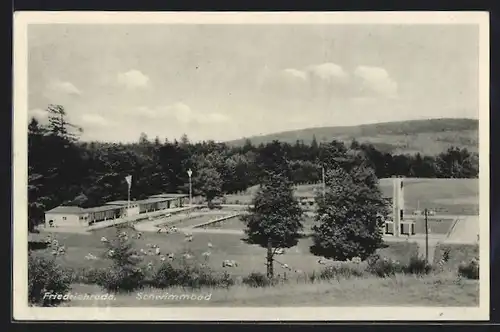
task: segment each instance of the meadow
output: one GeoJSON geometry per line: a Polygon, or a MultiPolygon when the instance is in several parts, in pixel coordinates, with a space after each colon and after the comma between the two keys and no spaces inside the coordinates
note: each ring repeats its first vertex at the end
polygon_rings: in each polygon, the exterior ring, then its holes
{"type": "MultiPolygon", "coordinates": [[[[398,275],[388,278],[364,277],[323,281],[311,283],[293,282],[272,287],[258,288],[241,285],[235,285],[228,289],[220,288],[204,288],[190,291],[180,287],[174,287],[167,289],[146,288],[129,294],[116,294],[113,301],[74,301],[66,302],[63,306],[77,307],[92,306],[131,307],[157,307],[180,306],[185,307],[194,306],[199,307],[208,306],[212,307],[245,306],[259,307],[328,306],[436,306],[470,307],[479,305],[479,283],[475,280],[459,279],[451,273],[447,275],[431,275],[420,277],[409,275],[398,275]],[[160,297],[166,293],[177,295],[187,294],[206,295],[210,294],[210,301],[174,300],[160,297]],[[161,296],[156,300],[140,300],[140,294],[146,294],[150,296],[161,296]]],[[[74,284],[72,291],[77,293],[105,294],[107,292],[94,285],[74,284]]]]}
{"type": "MultiPolygon", "coordinates": [[[[202,253],[209,250],[208,243],[212,243],[211,256],[207,262],[209,266],[216,270],[222,270],[222,260],[234,260],[240,263],[236,267],[226,268],[229,273],[236,276],[245,276],[252,272],[266,272],[265,260],[266,250],[256,245],[251,245],[243,241],[243,235],[231,234],[203,233],[194,233],[192,242],[186,242],[183,233],[166,234],[150,233],[144,233],[142,238],[133,240],[135,250],[148,249],[147,244],[157,244],[163,254],[172,253],[180,254],[188,252],[202,260],[202,253]]],[[[91,261],[84,259],[89,252],[97,257],[104,257],[107,250],[105,244],[100,241],[101,237],[112,239],[116,235],[116,231],[113,227],[93,232],[89,235],[62,233],[52,233],[52,238],[57,239],[60,244],[66,246],[66,254],[57,258],[58,262],[64,267],[75,269],[85,269],[91,265],[97,267],[106,267],[112,262],[108,259],[102,259],[91,261]]],[[[282,255],[276,256],[276,260],[281,263],[286,264],[293,269],[311,272],[324,267],[317,262],[319,258],[309,253],[309,247],[312,243],[311,238],[304,238],[299,241],[298,245],[289,249],[282,255]]],[[[416,244],[402,242],[400,243],[387,243],[388,247],[378,250],[381,256],[406,261],[417,252],[416,244]]],[[[145,263],[151,261],[159,263],[159,256],[145,256],[145,263]]],[[[36,251],[36,254],[50,257],[51,253],[49,249],[36,251]]],[[[290,272],[277,263],[275,268],[277,273],[290,272]]],[[[131,235],[135,232],[128,228],[126,232],[131,235]]]]}
{"type": "MultiPolygon", "coordinates": [[[[199,233],[195,234],[192,242],[186,242],[183,234],[167,234],[147,233],[141,239],[135,240],[136,249],[145,248],[147,244],[158,244],[162,253],[168,253],[191,252],[196,256],[208,250],[208,243],[213,243],[209,265],[220,270],[222,260],[227,259],[246,263],[231,269],[231,273],[238,275],[245,275],[254,271],[265,272],[265,249],[254,245],[250,245],[242,241],[243,235],[233,234],[199,233]]],[[[454,214],[472,214],[477,207],[478,201],[478,179],[405,179],[405,201],[408,207],[434,208],[436,212],[454,214]]],[[[62,265],[72,267],[88,266],[89,262],[84,257],[89,253],[98,256],[105,252],[105,245],[99,241],[102,236],[112,238],[117,233],[113,227],[92,232],[91,235],[61,233],[54,233],[53,237],[68,248],[66,255],[60,258],[62,265]]],[[[304,238],[299,241],[298,245],[287,250],[285,254],[276,258],[281,262],[287,264],[295,269],[311,271],[318,268],[317,258],[309,253],[311,238],[304,238]]],[[[242,230],[244,225],[240,217],[235,217],[213,225],[203,227],[234,230],[242,230]]],[[[210,220],[217,216],[214,210],[213,215],[205,215],[181,222],[177,227],[190,227],[210,220]]],[[[443,221],[431,221],[430,226],[434,233],[444,233],[449,229],[450,220],[443,221]]],[[[389,179],[382,179],[380,182],[383,193],[388,195],[393,191],[389,179]]],[[[317,185],[304,185],[296,187],[299,194],[311,193],[317,185]]],[[[305,230],[308,231],[314,223],[314,217],[305,215],[304,222],[305,230]]],[[[417,233],[423,232],[421,223],[417,223],[417,233]]],[[[247,194],[253,194],[257,188],[253,187],[248,190],[247,194]]],[[[106,264],[104,260],[99,260],[94,263],[98,265],[106,264]]],[[[147,260],[158,259],[155,257],[146,257],[147,260]]],[[[381,249],[388,253],[393,249],[381,249]]],[[[398,243],[391,243],[390,246],[398,246],[398,243]]],[[[220,211],[221,216],[228,212],[220,211]]],[[[132,228],[126,231],[133,233],[132,228]]],[[[400,248],[395,251],[405,251],[400,248]]]]}
{"type": "MultiPolygon", "coordinates": [[[[296,246],[286,250],[284,254],[275,256],[275,273],[278,277],[286,278],[289,282],[271,287],[257,288],[238,283],[228,289],[205,287],[201,289],[191,290],[176,286],[165,289],[146,288],[129,294],[116,294],[116,300],[108,302],[71,301],[63,305],[72,306],[106,305],[115,306],[159,306],[178,305],[178,302],[166,299],[157,301],[141,301],[136,298],[137,292],[152,294],[158,293],[181,294],[186,292],[212,294],[210,301],[183,301],[182,306],[226,306],[230,305],[255,306],[313,305],[318,306],[379,305],[399,305],[472,306],[478,304],[478,281],[457,278],[457,265],[477,255],[477,247],[458,245],[441,245],[436,248],[435,260],[438,261],[446,248],[451,248],[451,258],[446,267],[446,271],[423,276],[405,275],[398,274],[394,276],[381,278],[371,275],[341,277],[330,280],[307,281],[311,275],[319,274],[326,266],[318,263],[319,257],[314,256],[308,251],[312,242],[311,238],[303,237],[296,246]],[[283,264],[287,264],[292,270],[284,268],[283,264]]],[[[151,233],[143,233],[142,238],[133,240],[133,247],[137,250],[148,249],[148,244],[157,244],[163,254],[172,252],[176,254],[176,259],[183,253],[188,252],[193,255],[193,261],[204,262],[215,271],[226,271],[234,278],[243,278],[254,272],[266,273],[265,258],[266,250],[258,246],[247,244],[243,239],[243,235],[208,233],[193,233],[193,242],[186,242],[183,233],[165,234],[151,233]],[[236,260],[239,264],[235,267],[222,267],[222,260],[236,260]],[[209,250],[211,254],[208,259],[202,258],[202,253],[209,250]],[[210,249],[208,243],[213,244],[210,249]]],[[[112,240],[118,231],[112,227],[92,232],[88,235],[82,234],[54,233],[51,235],[66,247],[66,254],[55,258],[62,267],[71,269],[77,274],[83,274],[91,268],[105,268],[110,266],[112,262],[106,255],[106,246],[100,240],[103,236],[112,240]],[[88,252],[100,258],[96,260],[84,259],[88,252]]],[[[382,257],[402,262],[407,262],[418,253],[418,245],[412,242],[388,242],[376,252],[382,257]]],[[[97,286],[77,282],[72,285],[72,292],[98,294],[107,292],[97,286]]],[[[151,261],[156,267],[161,264],[160,257],[155,255],[146,255],[141,265],[146,266],[151,261]]],[[[49,249],[34,251],[35,255],[51,257],[49,249]]],[[[134,236],[134,231],[130,228],[122,228],[130,236],[134,236]]]]}
{"type": "MultiPolygon", "coordinates": [[[[478,305],[478,280],[469,280],[457,277],[457,269],[459,264],[477,256],[477,246],[441,244],[435,248],[434,265],[438,263],[445,251],[450,251],[450,260],[446,262],[444,271],[423,276],[403,275],[382,278],[371,275],[306,282],[307,276],[321,271],[326,266],[318,263],[319,258],[311,254],[309,250],[313,240],[309,237],[303,237],[296,246],[285,250],[284,254],[275,256],[275,275],[287,278],[290,282],[269,288],[255,288],[239,283],[229,289],[213,288],[197,290],[197,292],[209,292],[213,295],[209,302],[182,302],[185,306],[196,305],[224,306],[231,305],[279,306],[288,305],[344,306],[353,305],[408,305],[465,306],[478,305]]],[[[192,253],[194,261],[204,262],[215,271],[227,271],[232,277],[243,278],[254,272],[266,273],[266,249],[246,243],[243,234],[217,233],[217,229],[242,231],[245,225],[239,216],[222,222],[203,226],[200,232],[193,232],[192,242],[187,242],[183,233],[170,234],[150,232],[144,232],[142,238],[133,240],[133,248],[148,250],[150,244],[158,245],[162,254],[175,253],[176,258],[185,253],[192,253]],[[235,260],[239,266],[222,268],[222,260],[235,260]],[[211,254],[208,259],[201,254],[209,250],[211,254]]],[[[478,180],[448,179],[405,179],[405,200],[408,210],[428,208],[446,216],[440,221],[431,221],[430,225],[434,232],[443,234],[448,230],[455,215],[477,214],[478,196],[478,180]]],[[[117,230],[112,227],[85,234],[52,233],[52,237],[66,247],[66,254],[55,258],[57,263],[78,273],[83,273],[90,268],[105,268],[110,266],[112,261],[105,256],[107,248],[100,240],[103,236],[109,239],[116,237],[117,230]],[[84,257],[89,253],[101,258],[90,261],[84,257]]],[[[418,253],[418,245],[412,242],[388,242],[376,252],[382,257],[406,263],[418,253]]],[[[170,301],[136,301],[134,294],[118,294],[116,300],[111,303],[101,302],[92,305],[133,306],[165,306],[175,304],[170,301]]],[[[206,215],[196,216],[176,224],[179,228],[192,227],[232,212],[223,209],[206,215]]],[[[74,292],[100,293],[105,292],[95,285],[76,283],[71,286],[74,292]]],[[[304,185],[296,187],[298,194],[310,195],[318,185],[304,185]]],[[[389,179],[382,179],[380,183],[383,193],[388,196],[393,192],[389,179]]],[[[145,255],[142,264],[152,263],[157,267],[161,262],[159,256],[145,255]]],[[[242,195],[237,195],[239,204],[249,204],[242,198],[249,197],[256,191],[255,186],[242,195]]],[[[309,231],[314,222],[314,216],[306,215],[304,221],[305,230],[309,231]]],[[[35,255],[52,257],[50,249],[34,251],[35,255]]],[[[71,306],[90,305],[86,302],[71,301],[65,304],[71,306]]],[[[167,291],[152,288],[141,291],[152,293],[162,293],[167,291]]],[[[132,237],[137,232],[130,227],[122,228],[132,237]]],[[[186,290],[174,287],[167,290],[171,294],[186,290]]],[[[417,233],[422,232],[421,223],[417,223],[417,233]]],[[[225,202],[231,204],[231,197],[227,197],[225,202]]]]}
{"type": "MultiPolygon", "coordinates": [[[[405,178],[404,181],[406,212],[411,214],[414,210],[423,210],[426,208],[434,211],[438,214],[447,215],[477,215],[479,212],[479,179],[437,179],[415,178],[405,178]]],[[[250,188],[246,191],[235,195],[227,195],[225,199],[227,204],[250,204],[253,196],[259,187],[255,186],[250,188]]],[[[306,184],[296,186],[296,192],[298,196],[312,196],[321,188],[321,184],[306,184]]],[[[386,197],[392,197],[392,179],[380,179],[379,183],[382,194],[386,197]]]]}

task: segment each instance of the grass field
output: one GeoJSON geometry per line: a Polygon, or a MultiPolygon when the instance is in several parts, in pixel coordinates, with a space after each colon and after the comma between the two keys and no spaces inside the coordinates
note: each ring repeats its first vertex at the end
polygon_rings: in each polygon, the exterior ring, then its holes
{"type": "MultiPolygon", "coordinates": [[[[129,294],[117,294],[115,300],[109,301],[71,301],[63,305],[70,306],[155,307],[182,306],[257,306],[262,307],[291,306],[427,306],[451,306],[455,307],[470,306],[479,306],[479,285],[477,281],[458,279],[452,275],[443,276],[431,275],[423,277],[419,277],[404,275],[397,275],[391,278],[376,278],[372,277],[334,280],[311,283],[296,283],[292,282],[270,288],[251,288],[244,285],[233,286],[229,289],[213,288],[205,288],[193,291],[180,288],[158,289],[145,289],[129,294]],[[209,300],[194,301],[190,300],[176,300],[161,298],[150,300],[141,300],[141,296],[148,295],[162,295],[166,293],[175,295],[190,294],[208,296],[209,300]]],[[[107,293],[93,285],[74,284],[72,291],[77,293],[102,294],[107,293]]]]}
{"type": "MultiPolygon", "coordinates": [[[[435,211],[439,215],[443,217],[439,219],[429,219],[429,223],[430,232],[436,234],[446,234],[450,229],[453,224],[454,220],[452,216],[465,215],[478,215],[479,209],[479,184],[478,179],[424,179],[408,178],[404,180],[405,188],[405,204],[407,217],[416,221],[415,230],[417,234],[421,234],[425,233],[425,225],[423,216],[412,216],[413,211],[427,209],[435,211]],[[448,214],[451,218],[445,218],[448,214]]],[[[248,189],[246,192],[239,195],[228,195],[225,201],[229,204],[235,203],[244,204],[249,204],[258,187],[255,186],[248,189]]],[[[316,183],[309,185],[300,185],[296,187],[296,191],[297,195],[314,195],[316,190],[320,188],[316,183]]],[[[380,179],[380,185],[381,191],[386,198],[392,196],[392,183],[391,179],[380,179]]],[[[313,217],[306,217],[304,221],[305,230],[309,230],[314,223],[313,217]]],[[[237,222],[232,222],[227,227],[232,229],[237,227],[237,222]]],[[[221,228],[226,227],[222,224],[221,228]]]]}
{"type": "MultiPolygon", "coordinates": [[[[227,259],[239,262],[238,267],[226,268],[229,273],[235,276],[245,276],[252,272],[265,272],[266,268],[265,263],[266,250],[258,246],[245,243],[242,235],[229,234],[199,233],[194,234],[192,242],[184,242],[185,236],[179,233],[173,234],[144,233],[143,238],[134,240],[134,247],[138,250],[143,249],[147,250],[147,244],[157,244],[163,254],[172,252],[181,254],[185,252],[190,252],[201,261],[201,254],[209,249],[207,244],[211,242],[213,246],[210,250],[211,254],[207,264],[216,270],[222,270],[222,261],[227,259]]],[[[66,246],[66,255],[57,258],[58,262],[63,266],[75,269],[84,269],[90,266],[101,267],[107,266],[112,262],[108,259],[101,259],[93,261],[86,260],[85,256],[89,253],[101,258],[106,250],[105,245],[99,241],[102,235],[110,239],[115,236],[116,230],[109,228],[93,232],[91,235],[54,233],[52,237],[58,240],[60,244],[66,246]]],[[[302,238],[296,247],[286,250],[285,254],[276,256],[277,261],[281,263],[286,264],[294,270],[300,270],[309,272],[318,271],[324,266],[317,263],[319,258],[309,253],[309,248],[312,243],[311,238],[302,238]]],[[[402,243],[387,243],[388,247],[379,250],[379,254],[385,257],[406,261],[417,252],[417,244],[401,242],[402,243]]],[[[145,263],[152,261],[160,263],[159,256],[145,256],[145,263]]],[[[50,256],[50,250],[35,251],[37,255],[50,256]]],[[[277,263],[275,268],[277,273],[287,272],[277,263]]],[[[133,229],[126,231],[130,234],[134,233],[133,229]]]]}
{"type": "MultiPolygon", "coordinates": [[[[325,266],[318,264],[318,258],[309,253],[312,238],[302,238],[296,246],[285,251],[283,255],[276,256],[275,273],[280,276],[286,272],[288,279],[297,281],[270,288],[258,289],[239,284],[228,289],[211,289],[199,290],[212,293],[210,301],[183,302],[182,305],[198,305],[222,306],[233,305],[260,306],[309,305],[322,306],[377,305],[404,305],[469,306],[478,304],[478,281],[457,280],[457,269],[459,264],[477,255],[477,245],[438,245],[434,257],[436,263],[441,257],[445,249],[451,249],[450,259],[445,266],[447,272],[420,278],[401,275],[391,278],[362,277],[345,280],[323,281],[312,283],[298,283],[299,274],[282,268],[281,264],[287,264],[293,271],[300,270],[309,273],[320,270],[325,266]]],[[[209,249],[212,256],[205,262],[216,271],[226,271],[235,277],[244,277],[253,272],[265,272],[265,249],[244,242],[240,234],[194,233],[193,242],[186,242],[183,234],[161,234],[144,232],[143,238],[134,240],[135,249],[148,249],[146,244],[158,244],[162,254],[173,252],[179,255],[188,251],[199,261],[205,260],[200,255],[209,249]],[[239,263],[237,267],[222,268],[222,260],[234,260],[239,263]],[[214,246],[208,249],[209,241],[214,246]]],[[[478,180],[448,179],[407,179],[405,183],[405,200],[408,210],[430,208],[443,215],[477,215],[478,203],[478,180]]],[[[89,253],[102,258],[107,248],[99,239],[104,236],[110,239],[116,235],[116,228],[107,228],[87,234],[52,233],[53,237],[66,247],[66,254],[56,259],[62,266],[76,270],[110,266],[111,260],[105,258],[89,261],[84,258],[89,253]]],[[[378,251],[381,256],[405,262],[419,251],[415,243],[393,242],[378,251]]],[[[98,302],[97,305],[128,306],[158,306],[179,305],[176,301],[136,301],[134,294],[120,295],[113,303],[98,302]]],[[[221,211],[176,223],[178,227],[191,227],[235,211],[221,211]]],[[[203,227],[235,230],[242,230],[244,226],[240,216],[212,225],[203,227]]],[[[452,222],[451,218],[444,218],[440,221],[429,221],[431,233],[446,233],[452,222]]],[[[75,284],[72,291],[79,292],[97,293],[103,292],[94,285],[75,284]]],[[[390,195],[393,189],[389,178],[380,181],[383,194],[390,195]]],[[[239,203],[248,204],[256,187],[244,195],[236,195],[239,203]]],[[[314,185],[306,185],[297,187],[298,193],[312,194],[314,185]]],[[[304,227],[307,232],[314,223],[314,217],[305,216],[304,227]]],[[[151,261],[160,264],[159,256],[145,256],[143,265],[151,261]]],[[[65,305],[76,306],[89,306],[88,302],[73,301],[65,305]]],[[[50,250],[37,250],[36,255],[51,256],[50,250]]],[[[423,232],[423,217],[417,224],[417,233],[423,232]]],[[[174,294],[183,290],[175,288],[166,290],[174,294]]],[[[143,291],[153,293],[166,291],[150,289],[143,291]]],[[[136,232],[131,229],[125,229],[131,235],[136,232]]]]}
{"type": "MultiPolygon", "coordinates": [[[[432,274],[422,277],[399,275],[389,278],[378,278],[370,275],[345,279],[341,278],[324,281],[306,282],[307,276],[314,272],[318,272],[325,266],[318,263],[318,258],[309,253],[309,247],[312,243],[311,238],[302,238],[295,247],[286,250],[285,254],[276,256],[275,273],[282,276],[285,272],[289,281],[284,284],[269,288],[251,288],[240,283],[227,289],[221,288],[206,288],[192,290],[176,287],[165,289],[145,289],[129,294],[116,294],[116,301],[70,301],[64,306],[160,306],[179,305],[179,301],[165,299],[145,301],[137,299],[137,292],[152,294],[186,294],[211,294],[210,301],[183,301],[182,306],[320,306],[387,305],[422,306],[426,305],[441,306],[478,306],[479,284],[477,280],[465,280],[457,278],[456,269],[459,263],[478,251],[472,246],[453,246],[452,258],[446,271],[436,275],[432,274]],[[282,263],[302,272],[288,271],[281,267],[282,263]]],[[[242,236],[233,234],[195,233],[192,242],[186,244],[183,234],[170,234],[144,233],[143,238],[134,240],[134,248],[147,250],[146,244],[158,244],[162,253],[173,252],[178,253],[189,252],[202,262],[201,253],[208,250],[208,242],[212,242],[211,257],[206,263],[216,271],[226,271],[234,277],[244,277],[253,272],[265,272],[265,249],[242,242],[242,236]],[[221,264],[224,259],[237,260],[239,267],[222,268],[221,264]]],[[[103,258],[106,246],[99,241],[101,237],[113,238],[116,233],[115,229],[109,228],[93,232],[89,235],[77,234],[54,233],[53,237],[68,249],[66,255],[55,258],[62,266],[76,270],[85,270],[90,267],[101,268],[110,266],[111,260],[105,258],[91,261],[84,259],[88,252],[103,258]]],[[[379,255],[405,263],[418,252],[417,244],[409,242],[392,242],[377,251],[379,255]]],[[[72,292],[96,294],[107,293],[95,285],[72,284],[72,292]]],[[[151,261],[160,264],[159,256],[145,256],[143,265],[151,261]]],[[[37,250],[35,255],[50,256],[49,250],[37,250]]],[[[438,246],[436,258],[444,248],[438,246]]],[[[131,229],[126,229],[130,236],[135,232],[131,229]]],[[[228,221],[237,222],[239,218],[234,218],[228,221]]]]}
{"type": "MultiPolygon", "coordinates": [[[[407,212],[411,214],[413,210],[419,209],[422,210],[425,208],[433,210],[438,214],[457,215],[477,215],[479,210],[479,183],[478,179],[428,179],[404,178],[405,190],[405,201],[407,212]]],[[[250,204],[251,200],[257,189],[255,186],[248,189],[246,192],[239,195],[227,195],[226,200],[227,204],[233,204],[237,202],[241,204],[250,204]]],[[[380,179],[380,188],[384,196],[388,197],[392,197],[392,183],[391,179],[380,179]]],[[[296,191],[298,195],[314,195],[314,189],[320,186],[316,184],[297,186],[296,191]]]]}

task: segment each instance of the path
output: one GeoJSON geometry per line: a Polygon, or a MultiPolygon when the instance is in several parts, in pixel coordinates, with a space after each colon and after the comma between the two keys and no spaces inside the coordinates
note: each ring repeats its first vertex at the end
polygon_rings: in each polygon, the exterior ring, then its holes
{"type": "Polygon", "coordinates": [[[479,216],[462,216],[458,221],[453,229],[450,233],[448,238],[443,243],[456,244],[473,244],[477,243],[477,237],[479,233],[479,216]]]}
{"type": "Polygon", "coordinates": [[[243,230],[223,229],[197,228],[183,228],[178,230],[181,232],[197,233],[214,234],[223,234],[240,235],[244,235],[244,231],[243,230]]]}

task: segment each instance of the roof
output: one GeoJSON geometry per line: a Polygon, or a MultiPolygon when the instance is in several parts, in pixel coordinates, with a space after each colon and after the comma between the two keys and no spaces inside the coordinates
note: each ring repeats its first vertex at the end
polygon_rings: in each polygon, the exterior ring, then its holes
{"type": "Polygon", "coordinates": [[[119,205],[103,205],[105,206],[101,206],[90,208],[88,208],[83,211],[86,213],[91,213],[116,210],[123,208],[123,206],[119,205]]]}
{"type": "Polygon", "coordinates": [[[150,196],[150,198],[179,198],[186,197],[190,196],[188,194],[170,193],[161,193],[163,194],[158,194],[150,196]]]}
{"type": "Polygon", "coordinates": [[[316,194],[315,193],[305,192],[296,192],[294,193],[295,197],[300,198],[315,198],[316,196],[316,194]]]}
{"type": "Polygon", "coordinates": [[[81,208],[77,206],[59,206],[57,207],[45,212],[45,213],[64,214],[81,214],[85,212],[84,209],[81,208]]]}
{"type": "MultiPolygon", "coordinates": [[[[117,201],[111,201],[104,204],[106,205],[128,205],[128,201],[124,200],[115,200],[117,201]]],[[[134,201],[129,202],[132,204],[133,202],[134,201]]]]}
{"type": "Polygon", "coordinates": [[[155,197],[151,197],[146,199],[135,201],[135,203],[142,204],[150,204],[155,203],[168,201],[173,199],[171,198],[165,198],[155,197]]]}

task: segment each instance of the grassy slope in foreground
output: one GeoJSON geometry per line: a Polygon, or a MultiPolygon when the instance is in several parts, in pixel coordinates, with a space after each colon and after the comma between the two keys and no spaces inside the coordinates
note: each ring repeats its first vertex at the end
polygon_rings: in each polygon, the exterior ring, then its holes
{"type": "MultiPolygon", "coordinates": [[[[377,278],[373,277],[344,279],[311,283],[290,283],[268,288],[253,288],[241,285],[232,287],[228,289],[214,289],[206,288],[192,291],[180,288],[158,289],[146,289],[128,294],[117,295],[114,301],[74,301],[63,304],[67,306],[158,307],[179,306],[337,306],[478,306],[479,294],[479,285],[478,281],[457,279],[455,275],[431,275],[420,278],[414,276],[398,275],[392,278],[377,278]],[[166,293],[176,295],[188,294],[205,295],[212,293],[209,301],[177,300],[162,299],[142,300],[137,298],[139,293],[161,295],[166,293]]],[[[79,293],[106,294],[96,286],[75,284],[72,291],[79,293]]]]}
{"type": "MultiPolygon", "coordinates": [[[[298,139],[309,145],[314,135],[319,142],[335,139],[349,143],[353,138],[363,143],[371,143],[384,152],[401,153],[414,153],[419,152],[427,155],[434,155],[444,151],[451,146],[455,146],[477,152],[478,146],[478,119],[455,119],[446,118],[442,119],[414,120],[406,121],[382,123],[343,127],[320,127],[289,131],[260,136],[248,137],[254,145],[264,144],[273,140],[277,140],[294,144],[298,139]]],[[[240,146],[245,143],[245,138],[228,142],[229,145],[240,146]]]]}

